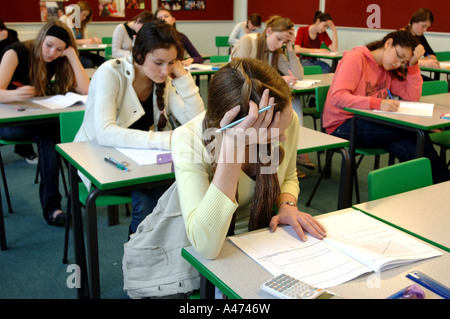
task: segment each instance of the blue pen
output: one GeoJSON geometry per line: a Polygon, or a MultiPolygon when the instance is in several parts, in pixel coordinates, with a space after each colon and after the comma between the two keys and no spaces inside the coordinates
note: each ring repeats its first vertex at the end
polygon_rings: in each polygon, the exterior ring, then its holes
{"type": "MultiPolygon", "coordinates": [[[[247,117],[244,117],[240,119],[225,126],[217,130],[216,133],[219,133],[227,129],[235,126],[244,120],[247,117]]],[[[260,114],[265,111],[269,110],[271,107],[276,105],[276,103],[272,104],[274,105],[269,105],[259,110],[258,113],[260,114]]]]}
{"type": "Polygon", "coordinates": [[[104,160],[114,165],[118,168],[122,170],[129,171],[129,169],[127,167],[115,160],[110,157],[111,158],[106,158],[105,156],[104,160]]]}
{"type": "Polygon", "coordinates": [[[389,89],[387,89],[387,92],[390,99],[393,99],[393,97],[389,89]]]}

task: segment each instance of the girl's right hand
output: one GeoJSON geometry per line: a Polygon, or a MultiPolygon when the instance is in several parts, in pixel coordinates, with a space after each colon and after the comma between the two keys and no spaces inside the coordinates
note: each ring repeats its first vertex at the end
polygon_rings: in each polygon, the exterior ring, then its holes
{"type": "Polygon", "coordinates": [[[394,112],[398,110],[398,106],[400,105],[400,102],[396,100],[389,99],[385,99],[381,101],[380,109],[381,111],[385,111],[394,112]]]}
{"type": "Polygon", "coordinates": [[[27,85],[18,88],[14,90],[15,95],[15,99],[18,101],[23,101],[33,97],[37,95],[37,93],[34,87],[29,85],[27,85]]]}

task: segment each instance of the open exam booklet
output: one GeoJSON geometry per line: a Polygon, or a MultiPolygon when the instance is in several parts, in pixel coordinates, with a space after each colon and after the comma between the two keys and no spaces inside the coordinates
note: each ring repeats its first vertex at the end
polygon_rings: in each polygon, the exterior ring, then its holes
{"type": "Polygon", "coordinates": [[[375,110],[375,112],[387,113],[407,115],[424,116],[428,117],[432,117],[433,114],[434,104],[430,103],[415,102],[405,101],[400,101],[400,104],[396,112],[383,111],[379,110],[375,110]]]}
{"type": "Polygon", "coordinates": [[[31,100],[35,103],[41,105],[50,109],[56,109],[65,108],[74,105],[78,103],[86,104],[87,99],[88,95],[81,95],[73,92],[69,92],[64,95],[55,95],[49,98],[43,99],[37,99],[31,100]]]}
{"type": "Polygon", "coordinates": [[[267,229],[229,237],[232,242],[274,276],[284,273],[297,278],[307,283],[324,289],[344,283],[368,272],[376,272],[420,260],[443,255],[439,251],[416,239],[400,231],[357,210],[352,210],[341,214],[325,215],[317,220],[327,229],[327,237],[323,240],[319,240],[308,234],[308,241],[301,242],[291,226],[278,227],[274,233],[267,229]]]}

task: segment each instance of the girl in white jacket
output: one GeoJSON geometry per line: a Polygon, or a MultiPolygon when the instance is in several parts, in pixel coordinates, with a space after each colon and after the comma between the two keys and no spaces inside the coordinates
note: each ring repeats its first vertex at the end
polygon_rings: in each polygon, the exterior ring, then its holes
{"type": "MultiPolygon", "coordinates": [[[[180,60],[183,56],[183,48],[178,39],[175,29],[170,25],[162,21],[155,21],[145,24],[138,32],[132,54],[125,58],[110,60],[105,63],[97,70],[92,79],[89,91],[83,123],[74,141],[96,140],[100,145],[115,147],[149,148],[170,149],[170,140],[173,128],[169,123],[169,118],[173,116],[177,122],[184,124],[204,110],[203,101],[199,94],[199,90],[192,77],[182,66],[180,60]]],[[[167,187],[147,189],[130,192],[133,200],[132,220],[129,233],[134,233],[138,225],[153,209],[160,195],[165,191],[167,187]]]]}

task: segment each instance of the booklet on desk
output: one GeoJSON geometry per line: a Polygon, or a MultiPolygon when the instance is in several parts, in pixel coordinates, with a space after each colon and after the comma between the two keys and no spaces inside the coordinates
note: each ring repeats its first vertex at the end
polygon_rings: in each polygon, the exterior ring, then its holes
{"type": "Polygon", "coordinates": [[[207,70],[219,70],[219,67],[207,64],[202,64],[192,63],[192,64],[184,68],[187,70],[207,70]]]}
{"type": "Polygon", "coordinates": [[[86,104],[87,99],[87,95],[81,95],[73,92],[69,92],[64,95],[55,95],[49,98],[45,99],[41,99],[33,100],[34,103],[41,105],[50,109],[56,109],[65,108],[74,105],[78,103],[86,104]]]}
{"type": "Polygon", "coordinates": [[[409,115],[421,116],[432,117],[433,114],[434,104],[430,103],[415,102],[405,101],[400,101],[400,104],[396,112],[383,111],[379,110],[375,110],[375,112],[388,113],[394,114],[409,115]]]}
{"type": "Polygon", "coordinates": [[[374,271],[376,272],[420,260],[442,255],[443,254],[424,243],[400,231],[357,210],[351,210],[342,214],[324,215],[317,220],[327,229],[327,236],[323,241],[308,235],[307,242],[302,242],[290,226],[278,227],[276,231],[272,233],[268,229],[230,237],[231,241],[274,276],[284,273],[297,278],[307,283],[324,289],[338,285],[353,279],[365,273],[374,271]]]}
{"type": "Polygon", "coordinates": [[[308,87],[313,85],[319,82],[320,82],[320,80],[316,80],[310,79],[312,80],[304,80],[296,81],[296,82],[293,86],[292,84],[292,88],[296,89],[300,89],[308,87]]]}

